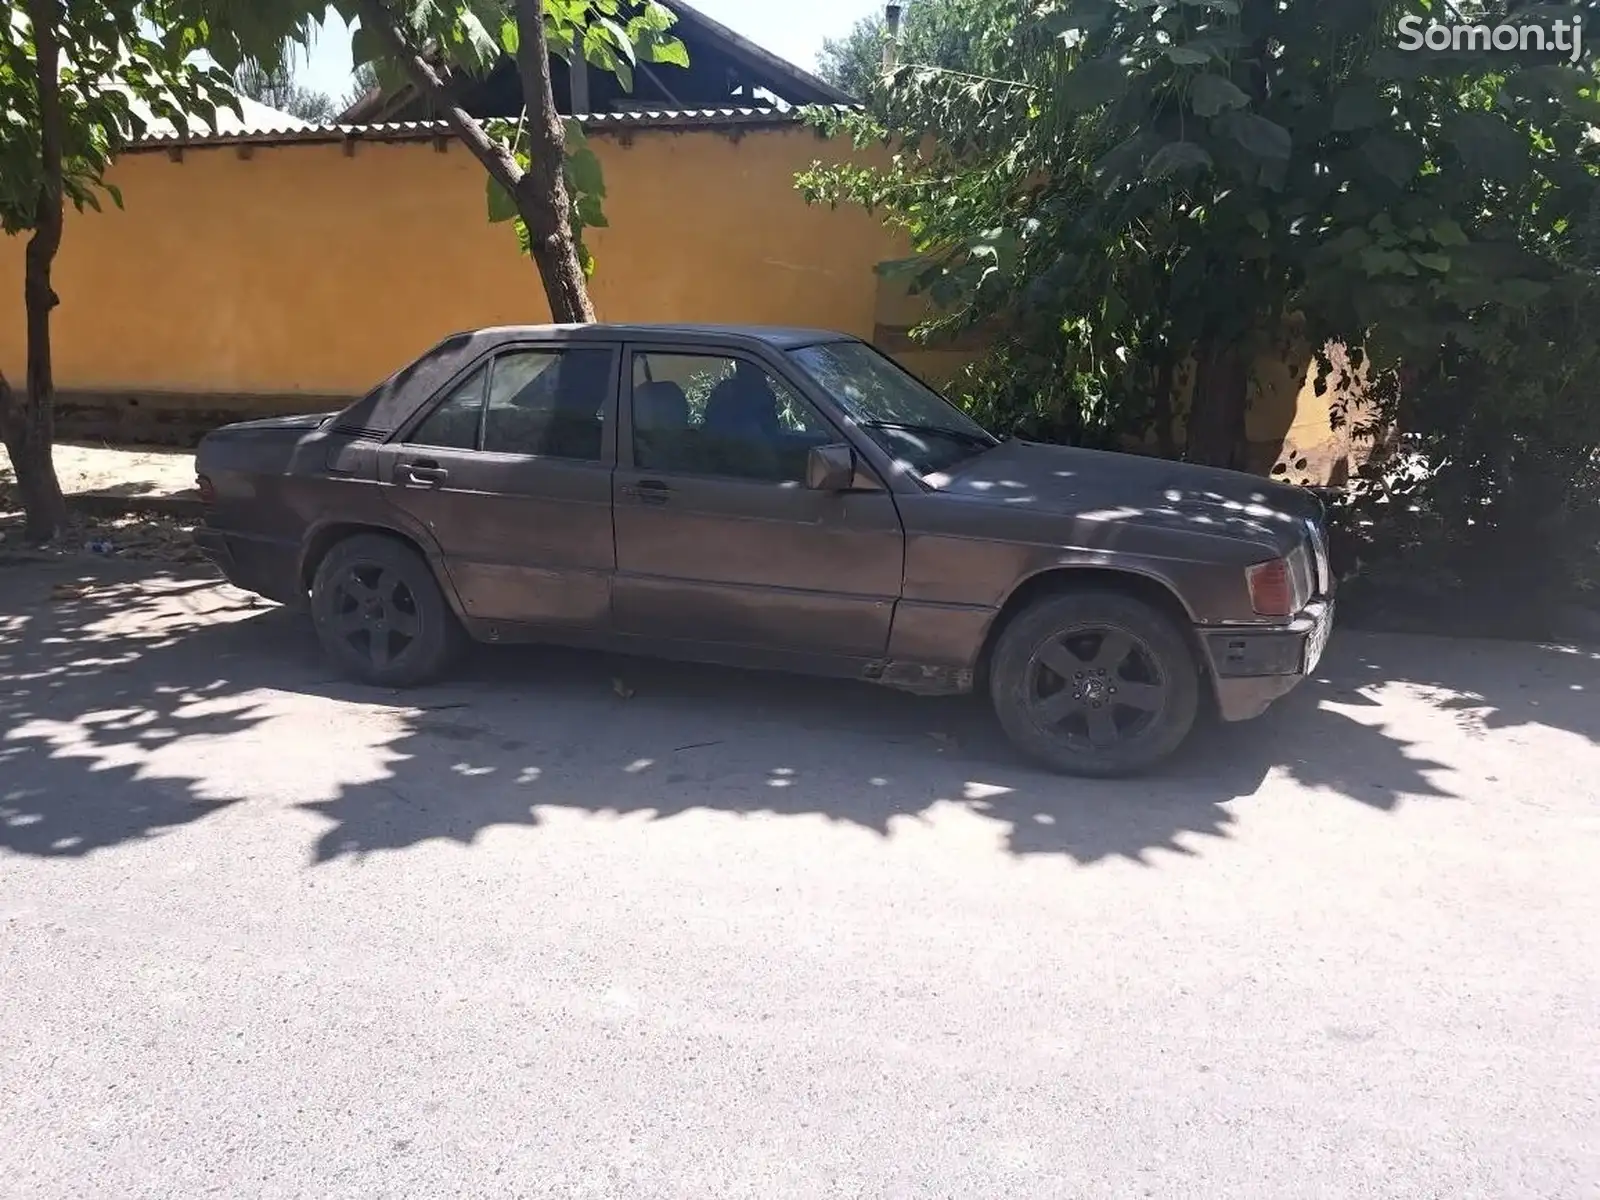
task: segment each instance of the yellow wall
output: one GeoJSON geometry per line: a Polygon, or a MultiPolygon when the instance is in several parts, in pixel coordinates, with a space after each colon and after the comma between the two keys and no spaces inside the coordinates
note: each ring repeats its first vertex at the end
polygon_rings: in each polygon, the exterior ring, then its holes
{"type": "MultiPolygon", "coordinates": [[[[161,151],[133,154],[117,162],[112,180],[124,191],[126,210],[70,217],[56,271],[55,359],[58,386],[65,391],[166,390],[211,393],[359,393],[447,333],[474,325],[546,322],[550,317],[532,264],[518,256],[511,227],[486,224],[483,169],[457,144],[370,142],[347,157],[340,145],[256,147],[248,159],[231,147],[189,149],[178,163],[161,151]]],[[[630,139],[593,137],[607,177],[609,227],[589,236],[600,266],[591,290],[602,319],[780,323],[824,326],[870,338],[874,332],[875,263],[891,254],[890,236],[864,212],[808,208],[794,188],[793,174],[832,149],[806,129],[750,131],[738,141],[720,132],[635,132],[630,139]]],[[[22,377],[21,238],[0,239],[0,370],[22,377]]]]}
{"type": "MultiPolygon", "coordinates": [[[[550,318],[533,265],[518,254],[511,226],[486,223],[483,170],[458,143],[426,140],[266,146],[189,148],[177,160],[160,148],[124,156],[112,172],[127,209],[70,216],[56,270],[55,367],[64,427],[122,440],[185,441],[215,424],[252,415],[331,407],[331,398],[354,397],[450,332],[494,323],[542,323],[550,318]]],[[[975,349],[915,350],[903,335],[925,315],[925,305],[873,271],[880,261],[904,256],[905,247],[866,212],[805,205],[793,176],[817,158],[838,160],[852,151],[799,126],[741,130],[594,132],[590,136],[606,172],[609,227],[588,234],[599,265],[591,290],[602,320],[772,323],[832,328],[877,341],[930,381],[944,380],[976,355],[975,349]]],[[[1310,478],[1336,474],[1350,447],[1328,431],[1328,401],[1313,394],[1298,347],[1258,377],[1250,412],[1251,460],[1263,472],[1285,456],[1310,458],[1310,478]]],[[[21,238],[0,238],[0,369],[17,382],[24,377],[21,238]]]]}

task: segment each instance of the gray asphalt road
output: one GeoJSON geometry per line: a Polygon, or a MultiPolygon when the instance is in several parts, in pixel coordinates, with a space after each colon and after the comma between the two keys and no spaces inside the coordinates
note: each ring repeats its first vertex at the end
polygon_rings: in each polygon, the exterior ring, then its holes
{"type": "Polygon", "coordinates": [[[1594,654],[1512,645],[1337,635],[1323,678],[1257,724],[1217,731],[1159,779],[1103,785],[1055,779],[1015,760],[978,709],[847,686],[554,653],[500,654],[452,685],[401,698],[332,682],[298,620],[207,583],[108,569],[80,596],[60,570],[0,567],[0,1190],[6,1197],[1206,1197],[1584,1197],[1600,1195],[1600,666],[1594,654]]]}

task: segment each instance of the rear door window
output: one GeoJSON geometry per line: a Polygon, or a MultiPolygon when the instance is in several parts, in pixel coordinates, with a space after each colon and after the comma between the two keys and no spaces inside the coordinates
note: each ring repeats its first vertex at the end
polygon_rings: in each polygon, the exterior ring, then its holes
{"type": "Polygon", "coordinates": [[[479,368],[452,389],[441,403],[423,421],[406,440],[408,444],[446,449],[473,450],[477,448],[486,384],[489,374],[488,366],[479,368]]]}
{"type": "Polygon", "coordinates": [[[616,350],[608,348],[524,348],[505,351],[494,359],[484,422],[483,450],[494,453],[553,457],[598,463],[603,455],[605,410],[612,390],[616,350]]]}

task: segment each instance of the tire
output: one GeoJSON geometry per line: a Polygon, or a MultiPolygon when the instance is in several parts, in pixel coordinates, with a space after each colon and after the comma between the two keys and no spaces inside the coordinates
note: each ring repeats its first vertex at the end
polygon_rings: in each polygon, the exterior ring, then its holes
{"type": "Polygon", "coordinates": [[[1041,598],[1008,622],[996,644],[990,666],[990,698],[1005,733],[1020,750],[1057,772],[1088,777],[1113,777],[1137,774],[1155,766],[1178,749],[1194,726],[1200,701],[1200,674],[1184,631],[1165,613],[1143,601],[1116,591],[1089,589],[1041,598]]]}
{"type": "Polygon", "coordinates": [[[416,550],[392,537],[361,533],[335,544],[319,565],[312,582],[310,607],[317,635],[327,655],[343,675],[368,684],[392,688],[406,688],[430,682],[445,673],[462,652],[466,638],[428,563],[416,550]]]}

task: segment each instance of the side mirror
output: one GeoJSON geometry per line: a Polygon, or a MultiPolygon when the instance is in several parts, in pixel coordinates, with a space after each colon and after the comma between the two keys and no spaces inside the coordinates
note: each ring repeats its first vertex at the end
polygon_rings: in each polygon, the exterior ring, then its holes
{"type": "Polygon", "coordinates": [[[814,447],[809,450],[807,462],[806,484],[809,489],[824,491],[848,491],[853,485],[856,472],[856,459],[854,449],[847,444],[839,443],[814,447]]]}

